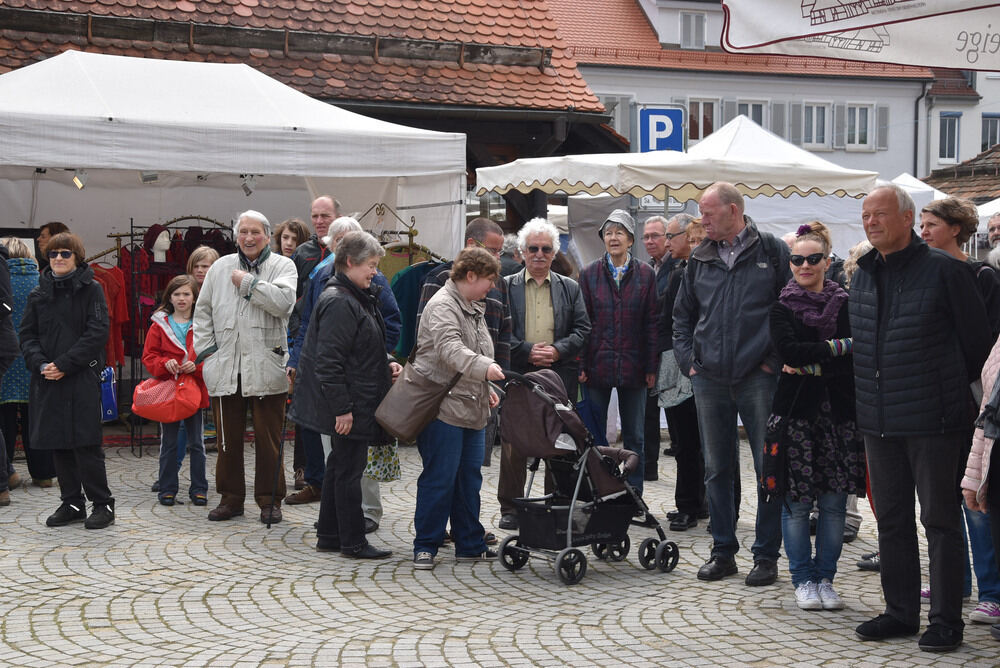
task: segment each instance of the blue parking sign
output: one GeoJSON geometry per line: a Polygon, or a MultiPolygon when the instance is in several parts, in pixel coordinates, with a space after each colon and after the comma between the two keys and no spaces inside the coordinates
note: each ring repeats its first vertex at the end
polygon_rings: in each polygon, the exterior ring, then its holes
{"type": "Polygon", "coordinates": [[[679,108],[641,108],[639,112],[640,138],[640,152],[646,152],[660,150],[670,150],[683,151],[683,132],[684,110],[679,108]]]}

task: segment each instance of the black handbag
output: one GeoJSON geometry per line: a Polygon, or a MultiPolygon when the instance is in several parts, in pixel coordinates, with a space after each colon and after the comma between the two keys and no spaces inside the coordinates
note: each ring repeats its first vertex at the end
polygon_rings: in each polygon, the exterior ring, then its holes
{"type": "MultiPolygon", "coordinates": [[[[791,418],[786,415],[777,415],[772,413],[768,420],[765,437],[761,471],[759,482],[765,502],[769,502],[774,498],[782,497],[788,492],[788,469],[789,425],[791,418]]],[[[800,382],[787,413],[792,414],[802,387],[800,382]]]]}

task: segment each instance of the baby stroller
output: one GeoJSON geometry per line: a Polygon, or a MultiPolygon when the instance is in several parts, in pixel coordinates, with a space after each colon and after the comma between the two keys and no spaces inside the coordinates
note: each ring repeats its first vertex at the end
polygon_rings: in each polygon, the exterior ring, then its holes
{"type": "Polygon", "coordinates": [[[501,429],[503,438],[520,454],[529,459],[530,476],[525,497],[514,499],[521,533],[507,537],[500,545],[499,556],[502,565],[512,572],[521,569],[532,554],[553,560],[556,573],[566,585],[581,582],[587,570],[587,558],[579,547],[589,545],[598,560],[623,561],[630,550],[629,525],[634,524],[654,528],[658,536],[645,538],[639,546],[638,560],[645,569],[669,572],[676,566],[679,555],[677,545],[667,540],[661,525],[625,478],[639,463],[637,455],[628,450],[594,446],[594,439],[569,401],[562,381],[553,370],[545,369],[525,374],[506,373],[508,381],[501,429]],[[532,485],[541,460],[545,461],[551,492],[539,497],[531,497],[532,485]],[[634,519],[644,513],[644,523],[634,519]]]}

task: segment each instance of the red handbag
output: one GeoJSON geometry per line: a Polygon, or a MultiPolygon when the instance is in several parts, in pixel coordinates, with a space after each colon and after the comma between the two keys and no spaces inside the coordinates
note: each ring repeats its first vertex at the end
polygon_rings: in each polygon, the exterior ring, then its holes
{"type": "Polygon", "coordinates": [[[200,408],[202,396],[201,390],[192,374],[179,374],[178,376],[164,380],[153,378],[142,381],[135,389],[133,395],[132,412],[144,418],[163,423],[170,423],[183,420],[195,414],[200,408]]]}

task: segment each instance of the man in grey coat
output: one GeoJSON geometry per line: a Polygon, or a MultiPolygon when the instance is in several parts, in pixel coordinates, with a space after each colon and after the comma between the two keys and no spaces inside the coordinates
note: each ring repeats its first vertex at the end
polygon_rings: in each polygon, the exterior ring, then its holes
{"type": "MultiPolygon", "coordinates": [[[[506,277],[511,317],[511,368],[519,374],[549,367],[561,377],[571,401],[576,397],[578,368],[577,357],[583,348],[591,327],[579,286],[575,281],[551,271],[552,262],[559,247],[559,234],[555,226],[541,218],[535,218],[524,225],[518,233],[518,245],[525,262],[525,269],[506,277]]],[[[503,443],[498,491],[501,513],[500,528],[506,530],[518,529],[518,522],[513,499],[523,495],[526,476],[526,460],[513,451],[510,443],[503,443]]]]}

